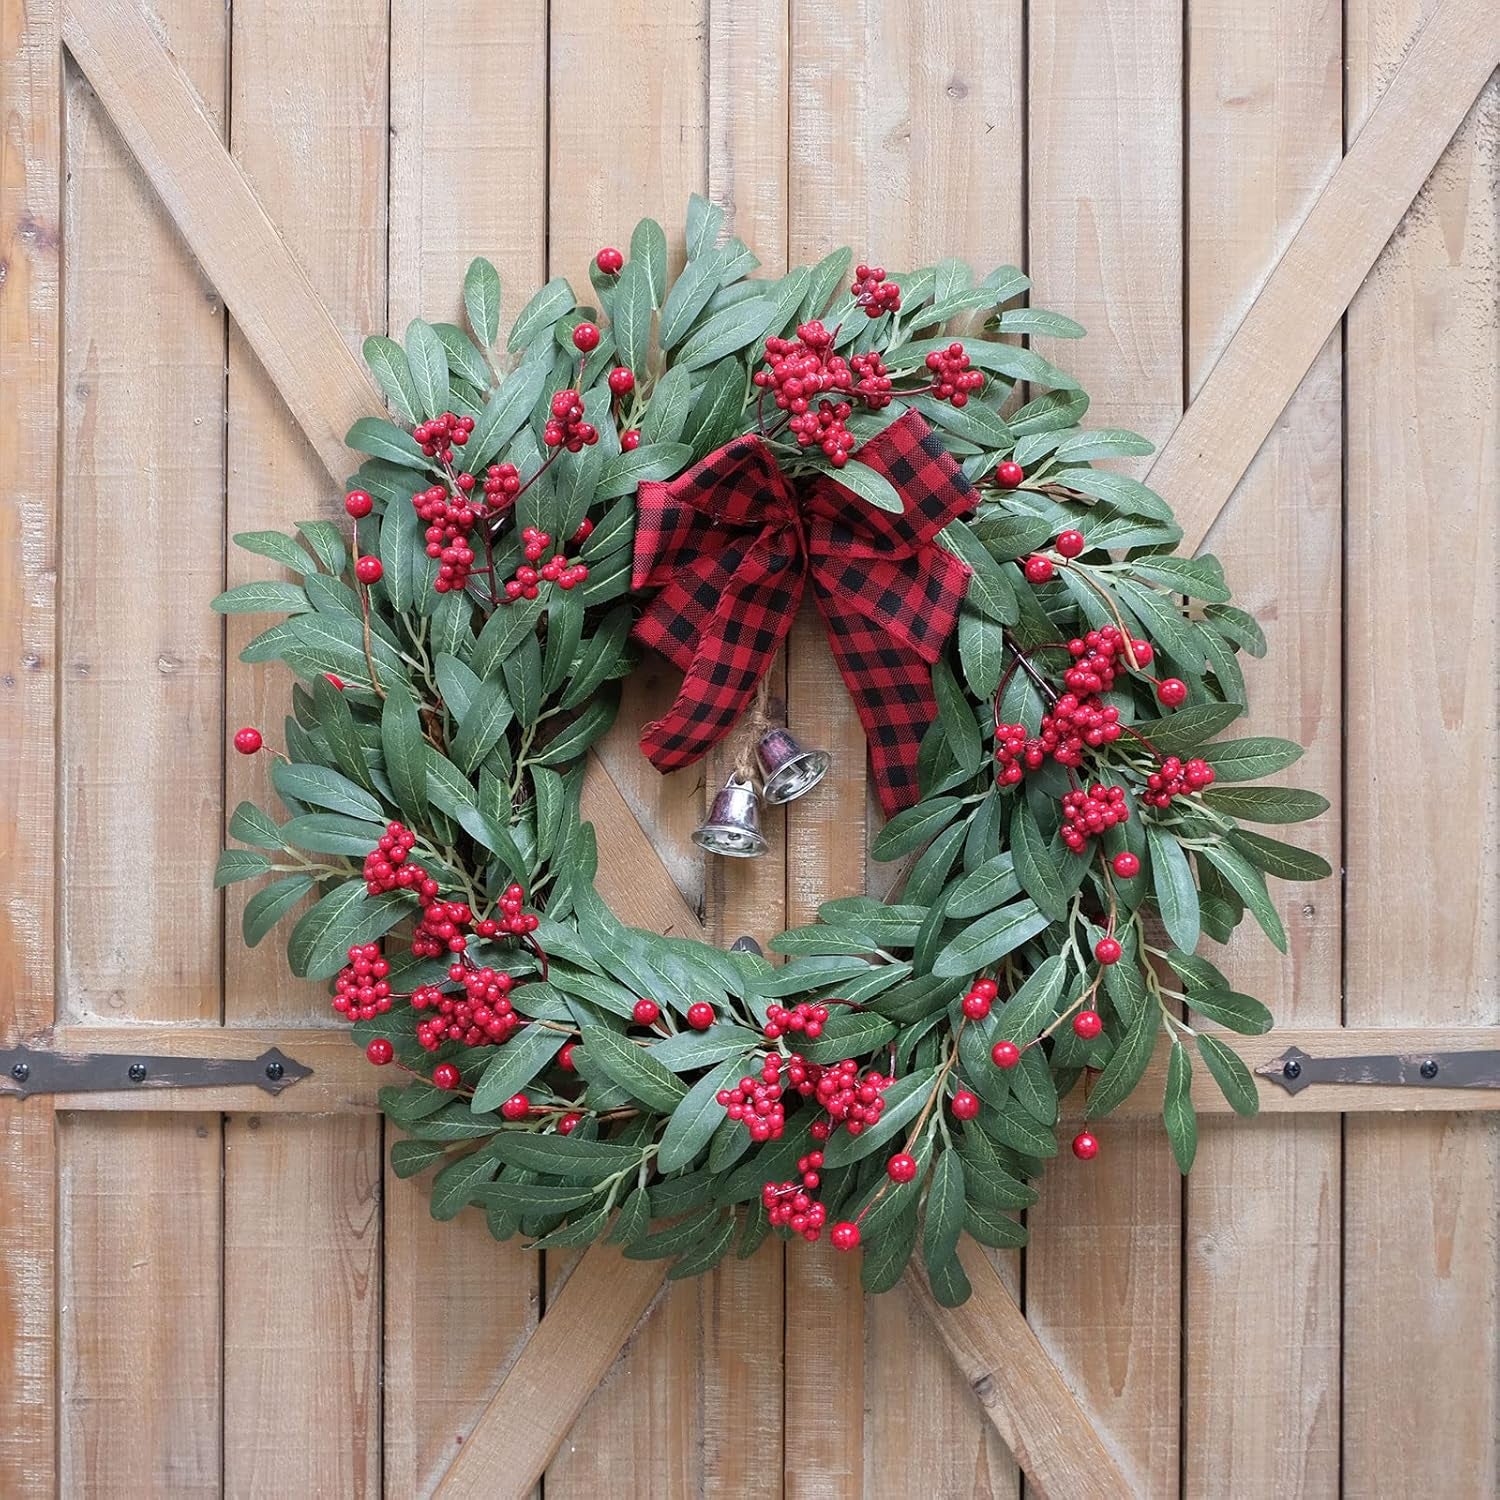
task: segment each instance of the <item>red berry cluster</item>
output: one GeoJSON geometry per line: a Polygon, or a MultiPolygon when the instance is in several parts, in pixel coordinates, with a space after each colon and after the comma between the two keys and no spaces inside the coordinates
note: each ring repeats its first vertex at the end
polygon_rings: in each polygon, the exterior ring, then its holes
{"type": "Polygon", "coordinates": [[[857,378],[852,390],[870,409],[877,410],[888,406],[891,400],[892,380],[878,350],[852,356],[850,363],[852,372],[857,378]]]}
{"type": "Polygon", "coordinates": [[[475,931],[481,937],[492,937],[504,934],[520,937],[526,936],[535,931],[539,925],[538,915],[525,911],[525,890],[519,883],[512,883],[504,891],[498,904],[499,919],[486,919],[476,924],[475,931]]]}
{"type": "MultiPolygon", "coordinates": [[[[506,600],[533,599],[538,596],[540,582],[554,582],[563,590],[570,590],[589,576],[587,566],[578,561],[569,560],[561,551],[542,562],[543,556],[552,543],[551,535],[528,525],[522,532],[526,562],[518,567],[514,576],[505,583],[503,591],[506,600]]],[[[574,538],[575,543],[585,539],[592,530],[592,523],[586,521],[574,538]]]]}
{"type": "Polygon", "coordinates": [[[1060,834],[1064,842],[1075,854],[1085,854],[1090,839],[1100,835],[1109,828],[1127,820],[1128,812],[1124,789],[1118,786],[1107,787],[1097,784],[1086,790],[1074,789],[1061,798],[1065,821],[1060,834]]]}
{"type": "Polygon", "coordinates": [[[422,865],[406,862],[416,840],[415,835],[400,822],[391,822],[381,836],[376,846],[365,858],[362,871],[369,896],[374,896],[398,889],[412,890],[424,903],[437,897],[439,887],[422,865]]]}
{"type": "Polygon", "coordinates": [[[1054,702],[1050,711],[1042,717],[1040,735],[1027,745],[1027,764],[1030,769],[1038,769],[1048,754],[1061,765],[1075,767],[1081,765],[1084,748],[1097,749],[1118,739],[1121,733],[1118,708],[1105,705],[1096,697],[1079,698],[1075,693],[1064,693],[1054,702]]]}
{"type": "Polygon", "coordinates": [[[1070,640],[1066,647],[1075,660],[1064,674],[1065,686],[1080,696],[1111,691],[1117,676],[1116,657],[1124,654],[1124,636],[1115,625],[1089,631],[1084,637],[1070,640]]]}
{"type": "Polygon", "coordinates": [[[472,921],[472,912],[465,902],[436,899],[427,903],[412,939],[412,954],[424,958],[439,957],[446,953],[461,953],[467,948],[467,937],[464,930],[472,921]]]}
{"type": "Polygon", "coordinates": [[[412,436],[427,457],[434,457],[444,464],[452,461],[452,447],[466,445],[476,421],[470,416],[458,416],[451,412],[444,412],[439,416],[420,423],[413,429],[412,436]]]}
{"type": "Polygon", "coordinates": [[[961,342],[955,341],[944,350],[937,350],[927,355],[925,363],[934,378],[933,394],[940,400],[948,400],[956,409],[967,405],[970,393],[978,391],[983,385],[985,377],[981,371],[970,369],[970,360],[961,342]]]}
{"type": "Polygon", "coordinates": [[[744,1122],[753,1141],[757,1143],[778,1139],[782,1136],[785,1120],[780,1073],[780,1057],[772,1053],[763,1061],[760,1079],[749,1076],[742,1077],[734,1087],[720,1090],[715,1097],[730,1119],[744,1122]]]}
{"type": "Polygon", "coordinates": [[[845,424],[852,411],[851,403],[820,400],[815,408],[791,417],[787,426],[801,447],[819,446],[834,469],[843,467],[856,445],[856,439],[845,424]]]}
{"type": "MultiPolygon", "coordinates": [[[[473,503],[461,487],[459,495],[451,496],[444,486],[435,485],[412,496],[412,504],[419,518],[426,523],[426,550],[428,556],[439,560],[440,566],[433,586],[436,592],[461,591],[466,585],[476,555],[469,535],[487,508],[483,502],[473,503]]],[[[460,479],[467,479],[472,487],[472,475],[462,475],[460,479]]]]}
{"type": "Polygon", "coordinates": [[[811,1243],[817,1240],[826,1221],[826,1207],[811,1196],[819,1186],[823,1154],[815,1150],[797,1161],[797,1177],[783,1183],[767,1182],[762,1189],[762,1200],[772,1227],[789,1229],[811,1243]]]}
{"type": "Polygon", "coordinates": [[[803,1034],[810,1039],[816,1039],[821,1035],[829,1014],[826,1005],[803,1002],[790,1009],[773,1004],[768,1006],[766,1023],[763,1028],[763,1034],[766,1038],[774,1040],[789,1032],[803,1034]]]}
{"type": "Polygon", "coordinates": [[[1019,783],[1026,768],[1023,761],[1029,734],[1024,725],[996,723],[995,732],[995,758],[997,765],[997,780],[999,785],[1008,786],[1019,783]]]}
{"type": "Polygon", "coordinates": [[[352,1021],[367,1020],[390,1010],[392,1001],[388,979],[389,965],[382,955],[379,943],[351,946],[347,951],[348,963],[336,977],[332,1010],[352,1021]]]}
{"type": "Polygon", "coordinates": [[[1147,789],[1141,793],[1141,801],[1160,810],[1168,807],[1174,797],[1206,787],[1215,781],[1215,772],[1209,764],[1200,758],[1192,758],[1185,763],[1175,756],[1168,756],[1163,760],[1160,769],[1147,777],[1147,789]]]}
{"type": "Polygon", "coordinates": [[[777,407],[796,415],[807,412],[812,400],[830,391],[851,391],[853,382],[849,367],[842,357],[833,352],[833,336],[818,319],[798,325],[795,341],[772,336],[766,340],[764,357],[767,368],[754,373],[753,381],[760,388],[771,391],[777,407]]]}
{"type": "Polygon", "coordinates": [[[457,1042],[469,1047],[504,1043],[523,1024],[515,1012],[508,997],[514,985],[512,975],[489,968],[470,968],[458,962],[449,968],[449,980],[464,985],[463,995],[446,995],[435,985],[420,986],[411,996],[413,1009],[433,1013],[417,1025],[417,1040],[427,1051],[435,1051],[447,1042],[457,1042]]]}
{"type": "Polygon", "coordinates": [[[575,453],[596,443],[599,435],[597,429],[584,419],[584,408],[579,391],[565,388],[552,396],[549,418],[544,426],[544,442],[550,448],[564,448],[575,453]]]}
{"type": "Polygon", "coordinates": [[[884,267],[872,267],[862,264],[856,266],[851,290],[858,305],[863,308],[869,318],[874,319],[886,312],[897,312],[901,305],[901,293],[899,285],[886,279],[884,267]]]}
{"type": "Polygon", "coordinates": [[[884,1108],[883,1092],[894,1080],[873,1067],[862,1073],[856,1059],[846,1059],[823,1070],[813,1086],[813,1095],[836,1126],[841,1125],[853,1136],[877,1122],[884,1108]]]}

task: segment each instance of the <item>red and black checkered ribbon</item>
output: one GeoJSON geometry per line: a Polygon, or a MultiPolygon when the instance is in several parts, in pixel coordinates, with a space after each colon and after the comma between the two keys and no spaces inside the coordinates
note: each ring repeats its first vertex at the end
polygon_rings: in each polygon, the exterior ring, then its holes
{"type": "Polygon", "coordinates": [[[632,585],[656,594],[634,631],[635,638],[660,652],[686,674],[670,713],[644,728],[640,746],[662,773],[691,764],[724,738],[740,718],[790,629],[809,574],[835,659],[867,734],[876,789],[888,816],[918,800],[917,757],[922,735],[936,715],[930,671],[956,623],[970,569],[933,541],[939,530],[974,505],[975,496],[966,478],[920,415],[910,411],[857,450],[858,461],[884,476],[905,501],[903,514],[881,512],[827,477],[796,487],[782,475],[768,446],[754,434],[735,439],[671,481],[640,485],[632,585]]]}

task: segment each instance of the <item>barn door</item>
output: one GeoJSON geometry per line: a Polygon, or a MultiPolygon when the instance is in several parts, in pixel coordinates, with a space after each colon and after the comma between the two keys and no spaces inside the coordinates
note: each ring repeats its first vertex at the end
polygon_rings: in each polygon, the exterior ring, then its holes
{"type": "MultiPolygon", "coordinates": [[[[914,1287],[867,1303],[849,1260],[780,1246],[663,1291],[657,1266],[495,1247],[479,1222],[431,1223],[421,1188],[390,1176],[367,1068],[271,947],[248,954],[210,876],[226,823],[258,773],[222,751],[225,725],[277,720],[286,678],[245,665],[205,602],[244,565],[225,535],[331,512],[347,424],[375,399],[353,356],[363,331],[445,313],[475,250],[498,263],[511,303],[552,273],[584,285],[587,256],[649,211],[670,222],[691,190],[713,195],[771,272],[849,241],[902,265],[950,252],[1029,266],[1040,300],[1075,311],[1092,335],[1070,361],[1095,399],[1091,421],[1137,428],[1164,444],[1152,480],[1274,621],[1271,656],[1251,681],[1259,727],[1310,742],[1315,784],[1350,788],[1321,837],[1349,879],[1299,910],[1291,959],[1236,961],[1289,1024],[1246,1058],[1495,1049],[1494,834],[1474,812],[1493,791],[1494,574],[1492,200],[1494,18],[1475,0],[1307,14],[1294,0],[812,7],[524,0],[510,5],[334,0],[316,9],[189,0],[29,0],[0,10],[0,296],[4,867],[3,1046],[27,1044],[0,1077],[6,1187],[0,1243],[0,1488],[7,1494],[422,1494],[571,1493],[1014,1494],[1058,1494],[1381,1493],[1430,1485],[1434,1451],[1462,1494],[1494,1489],[1497,1151],[1488,1091],[1267,1090],[1265,1121],[1206,1133],[1199,1173],[1181,1188],[1150,1120],[1114,1129],[1106,1172],[1054,1174],[1021,1257],[966,1249],[975,1301],[947,1314],[914,1287]],[[1369,726],[1396,719],[1424,776],[1469,796],[1420,798],[1369,726]],[[1338,327],[1340,316],[1417,190],[1419,204],[1338,327]]],[[[769,857],[703,866],[687,840],[721,767],[663,782],[637,755],[630,728],[671,698],[666,672],[645,666],[588,781],[609,900],[635,923],[729,940],[807,921],[822,899],[890,881],[867,861],[863,746],[820,637],[799,629],[775,686],[800,736],[835,751],[836,775],[773,822],[769,857]]]]}

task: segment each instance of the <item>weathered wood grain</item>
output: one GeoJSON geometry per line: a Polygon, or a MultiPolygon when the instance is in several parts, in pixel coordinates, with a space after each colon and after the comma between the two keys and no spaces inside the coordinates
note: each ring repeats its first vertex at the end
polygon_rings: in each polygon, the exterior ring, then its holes
{"type": "MultiPolygon", "coordinates": [[[[497,8],[480,0],[458,0],[443,7],[441,25],[431,25],[432,9],[418,0],[397,0],[391,7],[388,333],[401,341],[411,318],[466,324],[460,294],[466,269],[476,254],[488,257],[500,273],[506,324],[545,279],[546,5],[538,0],[497,8]]],[[[426,1183],[399,1180],[386,1164],[384,1181],[383,1348],[383,1447],[385,1492],[393,1497],[427,1494],[452,1459],[537,1323],[540,1304],[540,1258],[514,1242],[496,1245],[478,1211],[441,1223],[430,1215],[426,1183]],[[442,1351],[436,1371],[432,1351],[442,1351]]]]}
{"type": "MultiPolygon", "coordinates": [[[[1322,1496],[1337,1490],[1339,1458],[1340,1122],[1325,1115],[1206,1129],[1185,1191],[1184,1490],[1197,1495],[1322,1496]]],[[[1190,393],[1195,394],[1338,159],[1342,147],[1341,32],[1339,6],[1208,0],[1188,8],[1187,358],[1190,393]]],[[[1340,866],[1342,479],[1340,353],[1336,337],[1320,352],[1205,543],[1224,561],[1238,600],[1263,622],[1271,645],[1262,661],[1244,660],[1251,710],[1242,732],[1290,736],[1308,747],[1289,780],[1324,790],[1336,803],[1328,815],[1291,835],[1340,866]]],[[[1253,931],[1219,960],[1237,988],[1262,998],[1284,1026],[1336,1024],[1341,1016],[1342,902],[1336,880],[1308,886],[1271,883],[1292,940],[1285,958],[1253,931]]]]}
{"type": "MultiPolygon", "coordinates": [[[[1492,83],[1474,107],[1350,307],[1347,323],[1346,721],[1347,1019],[1358,1024],[1493,1022],[1500,1002],[1500,842],[1494,836],[1500,777],[1490,733],[1500,669],[1495,630],[1500,604],[1495,498],[1497,491],[1496,139],[1500,136],[1500,89],[1492,83]],[[1403,725],[1403,761],[1420,769],[1420,785],[1403,787],[1380,741],[1379,726],[1395,717],[1403,725]]],[[[1348,1495],[1441,1488],[1462,1496],[1500,1491],[1500,1135],[1492,1121],[1457,1117],[1351,1120],[1346,1124],[1342,1486],[1348,1495]]],[[[1351,0],[1346,13],[1347,131],[1368,133],[1380,101],[1400,96],[1421,42],[1406,51],[1417,24],[1455,25],[1448,6],[1351,0]]],[[[1490,7],[1461,30],[1443,65],[1444,110],[1458,106],[1495,33],[1490,7]]]]}
{"type": "MultiPolygon", "coordinates": [[[[435,1492],[445,1500],[527,1495],[575,1429],[578,1419],[661,1291],[666,1268],[664,1262],[628,1261],[613,1249],[598,1245],[579,1259],[575,1269],[552,1288],[553,1305],[511,1368],[480,1425],[471,1434],[435,1492]]],[[[662,1381],[661,1372],[632,1345],[623,1364],[637,1398],[647,1405],[662,1381]]],[[[654,1483],[662,1485],[661,1472],[680,1460],[679,1456],[661,1454],[654,1483]]],[[[681,1443],[685,1434],[672,1434],[681,1443]]]]}
{"type": "Polygon", "coordinates": [[[1028,1324],[1013,1294],[981,1247],[966,1235],[960,1244],[960,1259],[975,1291],[972,1300],[957,1309],[941,1308],[934,1300],[919,1261],[907,1270],[906,1283],[928,1314],[984,1414],[1025,1470],[1027,1493],[1070,1500],[1117,1500],[1132,1490],[1096,1429],[1094,1413],[1082,1406],[1028,1324]]]}
{"type": "MultiPolygon", "coordinates": [[[[251,1116],[228,1125],[225,1170],[225,1489],[237,1494],[274,1486],[283,1492],[365,1494],[380,1487],[381,1223],[381,1124],[376,1119],[298,1120],[251,1116]]],[[[387,12],[384,0],[337,0],[320,8],[316,45],[309,45],[305,13],[289,0],[232,10],[231,156],[285,235],[282,252],[316,278],[337,334],[328,345],[347,360],[367,330],[384,324],[387,290],[384,233],[387,161],[387,12]]],[[[343,517],[322,456],[295,425],[256,351],[243,305],[229,298],[232,321],[229,349],[229,533],[268,526],[289,530],[297,519],[343,517]]],[[[325,1016],[326,994],[288,974],[279,942],[246,952],[237,933],[238,902],[231,901],[225,1015],[238,1021],[325,1016]]],[[[255,723],[274,731],[287,709],[288,676],[279,665],[247,667],[235,661],[227,681],[228,724],[255,723]]],[[[226,773],[228,803],[266,795],[267,758],[230,755],[226,773]]],[[[291,312],[310,318],[278,280],[268,301],[252,314],[276,322],[291,312]]],[[[264,561],[233,549],[226,571],[230,584],[265,575],[264,561]]],[[[236,615],[227,622],[231,654],[264,622],[236,615]]],[[[332,354],[309,355],[308,379],[338,381],[332,354]]],[[[244,241],[232,253],[243,261],[257,252],[244,241]]]]}
{"type": "MultiPolygon", "coordinates": [[[[220,1019],[221,901],[211,882],[221,834],[222,626],[204,607],[223,580],[225,313],[85,79],[68,69],[64,117],[67,256],[63,312],[61,568],[59,758],[72,772],[59,778],[60,1016],[70,1021],[108,1018],[205,1023],[220,1019]],[[149,896],[127,897],[129,860],[152,872],[149,896]],[[120,988],[126,976],[140,976],[129,1012],[120,988]]],[[[64,1116],[59,1132],[60,1488],[66,1494],[213,1492],[220,1480],[221,1127],[207,1113],[119,1120],[64,1116]]],[[[157,11],[216,131],[224,117],[226,29],[223,9],[199,0],[170,0],[157,11]]]]}
{"type": "Polygon", "coordinates": [[[1440,0],[1434,5],[1403,4],[1391,8],[1388,73],[1397,68],[1376,107],[1362,111],[1346,153],[1198,394],[1151,469],[1150,484],[1172,504],[1185,531],[1184,550],[1196,550],[1444,150],[1500,57],[1500,24],[1491,0],[1440,0]]]}
{"type": "MultiPolygon", "coordinates": [[[[9,1039],[53,1020],[56,980],[56,618],[60,473],[56,426],[60,368],[62,63],[59,6],[52,0],[25,0],[0,7],[0,372],[0,688],[0,855],[11,878],[0,906],[0,1029],[9,1039]]],[[[0,1109],[0,1157],[6,1164],[8,1190],[0,1200],[0,1492],[51,1494],[57,1486],[55,1321],[56,1151],[51,1111],[0,1109]]]]}
{"type": "MultiPolygon", "coordinates": [[[[1179,0],[1046,0],[1030,7],[1029,264],[1035,305],[1066,310],[1089,331],[1081,342],[1033,341],[1047,357],[1067,368],[1091,395],[1088,425],[1126,427],[1158,441],[1178,419],[1182,404],[1182,18],[1179,0]]],[[[1026,1316],[1099,1426],[1138,1493],[1169,1498],[1178,1488],[1181,1192],[1177,1175],[1160,1125],[1104,1122],[1100,1158],[1085,1165],[1064,1152],[1047,1176],[1040,1203],[1028,1213],[1031,1239],[1025,1257],[1026,1316]]]]}

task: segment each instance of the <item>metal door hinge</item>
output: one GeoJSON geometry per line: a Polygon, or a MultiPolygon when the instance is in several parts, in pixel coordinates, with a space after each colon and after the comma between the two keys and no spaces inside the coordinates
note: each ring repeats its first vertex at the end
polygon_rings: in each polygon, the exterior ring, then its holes
{"type": "Polygon", "coordinates": [[[64,1054],[22,1045],[0,1051],[0,1094],[18,1097],[40,1094],[254,1086],[274,1095],[312,1074],[313,1070],[273,1048],[252,1059],[144,1055],[125,1053],[64,1054]]]}
{"type": "Polygon", "coordinates": [[[1258,1067],[1255,1072],[1280,1085],[1291,1095],[1317,1083],[1424,1087],[1429,1088],[1500,1088],[1500,1050],[1371,1055],[1315,1058],[1293,1045],[1279,1057],[1258,1067]]]}

